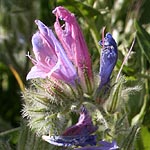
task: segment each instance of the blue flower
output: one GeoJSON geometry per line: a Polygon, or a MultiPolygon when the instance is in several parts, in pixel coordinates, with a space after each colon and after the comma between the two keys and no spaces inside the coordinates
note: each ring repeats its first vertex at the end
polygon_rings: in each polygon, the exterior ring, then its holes
{"type": "Polygon", "coordinates": [[[102,47],[100,61],[100,71],[99,73],[101,82],[100,83],[99,89],[100,89],[110,81],[110,77],[114,67],[117,61],[118,55],[117,49],[117,45],[115,41],[110,33],[107,33],[104,39],[102,39],[99,43],[102,47]]]}
{"type": "Polygon", "coordinates": [[[97,130],[97,127],[93,125],[92,120],[87,110],[83,105],[80,112],[80,116],[78,122],[74,125],[66,129],[62,135],[58,136],[47,136],[43,135],[42,137],[43,139],[51,144],[58,146],[63,146],[67,147],[74,146],[81,146],[83,147],[87,145],[96,145],[96,136],[94,135],[90,135],[93,133],[97,130]]]}
{"type": "Polygon", "coordinates": [[[44,135],[42,136],[43,140],[44,140],[53,145],[66,147],[77,146],[81,146],[83,147],[87,145],[96,145],[96,136],[94,135],[90,135],[86,134],[88,135],[84,135],[70,136],[46,136],[44,135]]]}
{"type": "Polygon", "coordinates": [[[101,141],[100,141],[99,144],[99,146],[90,146],[81,148],[77,148],[74,150],[117,150],[120,148],[116,145],[118,144],[114,141],[113,142],[101,141]]]}

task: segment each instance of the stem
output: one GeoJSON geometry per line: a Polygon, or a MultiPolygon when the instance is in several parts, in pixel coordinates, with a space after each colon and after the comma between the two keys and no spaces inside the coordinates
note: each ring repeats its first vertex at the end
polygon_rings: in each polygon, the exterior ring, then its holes
{"type": "Polygon", "coordinates": [[[123,68],[123,67],[127,61],[133,48],[135,41],[135,36],[129,51],[125,57],[120,69],[117,75],[115,83],[116,81],[117,83],[120,76],[121,72],[123,68]]]}

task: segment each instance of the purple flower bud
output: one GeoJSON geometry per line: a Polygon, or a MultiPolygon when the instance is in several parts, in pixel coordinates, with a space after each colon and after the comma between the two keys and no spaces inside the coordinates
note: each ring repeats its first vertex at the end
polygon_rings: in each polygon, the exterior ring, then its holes
{"type": "Polygon", "coordinates": [[[75,68],[71,62],[68,58],[63,48],[59,42],[56,38],[51,29],[50,29],[41,22],[42,21],[37,20],[34,22],[38,25],[39,31],[33,35],[32,39],[33,51],[35,56],[35,60],[29,56],[34,64],[34,65],[29,73],[28,72],[27,79],[38,78],[42,78],[51,77],[56,79],[57,80],[62,80],[68,83],[69,83],[73,84],[74,82],[77,78],[77,74],[75,68]]]}
{"type": "Polygon", "coordinates": [[[111,74],[115,65],[117,61],[118,55],[117,49],[117,45],[115,41],[110,33],[107,33],[104,39],[102,39],[99,43],[102,47],[100,61],[100,73],[99,71],[101,81],[100,84],[99,88],[101,89],[101,88],[109,82],[111,74]]]}
{"type": "Polygon", "coordinates": [[[65,130],[64,133],[60,136],[45,136],[45,134],[42,138],[46,141],[54,145],[61,146],[71,146],[75,145],[78,146],[95,145],[96,143],[96,136],[91,134],[97,130],[97,127],[93,125],[91,118],[86,108],[83,106],[81,109],[80,116],[78,122],[74,125],[65,130]]]}

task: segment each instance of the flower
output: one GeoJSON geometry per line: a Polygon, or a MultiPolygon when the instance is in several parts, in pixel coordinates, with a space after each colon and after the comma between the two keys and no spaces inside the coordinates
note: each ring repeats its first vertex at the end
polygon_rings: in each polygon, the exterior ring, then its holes
{"type": "Polygon", "coordinates": [[[97,127],[93,126],[92,120],[90,115],[89,114],[87,110],[84,106],[81,107],[80,116],[77,123],[73,126],[67,129],[62,135],[66,136],[79,135],[87,135],[92,133],[96,131],[97,129],[97,127]]]}
{"type": "Polygon", "coordinates": [[[74,150],[116,150],[120,148],[118,147],[116,141],[110,142],[104,141],[100,141],[99,144],[101,145],[97,146],[90,146],[81,148],[77,148],[74,150]]]}
{"type": "Polygon", "coordinates": [[[74,15],[64,8],[60,6],[56,8],[55,8],[53,12],[56,16],[56,21],[54,25],[55,29],[55,31],[64,48],[65,49],[68,56],[75,66],[77,67],[79,76],[81,80],[82,81],[83,81],[85,72],[87,72],[88,77],[91,79],[92,79],[92,73],[91,60],[90,56],[88,52],[88,49],[86,44],[82,33],[74,15]],[[59,19],[64,21],[66,23],[62,26],[60,25],[59,20],[59,19]]]}
{"type": "Polygon", "coordinates": [[[116,141],[109,142],[105,141],[100,141],[99,144],[102,145],[100,150],[116,150],[120,147],[118,147],[116,141]]]}
{"type": "Polygon", "coordinates": [[[91,118],[87,110],[83,105],[80,112],[80,116],[78,122],[74,125],[65,130],[63,134],[60,136],[42,136],[43,139],[48,142],[54,145],[61,146],[71,146],[75,145],[78,146],[95,145],[96,143],[96,136],[94,135],[90,135],[93,133],[97,130],[97,127],[93,125],[91,118]]]}
{"type": "Polygon", "coordinates": [[[68,58],[63,48],[59,42],[54,35],[51,29],[50,29],[46,26],[40,21],[39,20],[35,20],[35,23],[38,25],[39,31],[33,35],[32,39],[33,51],[35,55],[35,60],[29,56],[34,64],[34,65],[29,73],[28,72],[27,79],[37,78],[39,77],[40,78],[53,77],[58,80],[62,80],[67,82],[72,83],[77,79],[77,74],[75,69],[73,65],[69,59],[68,58]]]}
{"type": "Polygon", "coordinates": [[[110,81],[110,77],[114,67],[117,61],[118,55],[117,49],[117,45],[115,41],[110,33],[107,33],[104,39],[103,39],[98,43],[102,46],[103,46],[101,51],[100,64],[100,71],[99,73],[101,81],[100,84],[99,89],[100,87],[100,89],[110,81]]]}
{"type": "Polygon", "coordinates": [[[37,20],[34,22],[38,25],[39,31],[33,35],[32,40],[33,50],[35,57],[35,59],[28,55],[28,56],[32,61],[34,65],[31,69],[27,76],[27,81],[28,79],[37,78],[47,78],[45,77],[55,78],[56,80],[60,80],[64,81],[68,83],[74,84],[75,80],[77,80],[84,84],[85,82],[85,72],[88,77],[90,79],[92,79],[91,59],[90,58],[86,44],[79,26],[76,20],[74,15],[64,8],[59,6],[59,7],[54,8],[56,9],[52,12],[56,15],[56,21],[54,27],[55,27],[55,31],[60,41],[60,42],[57,40],[54,34],[51,29],[44,25],[41,21],[37,20]],[[59,19],[61,19],[65,21],[65,29],[63,30],[61,26],[60,27],[59,19]]]}

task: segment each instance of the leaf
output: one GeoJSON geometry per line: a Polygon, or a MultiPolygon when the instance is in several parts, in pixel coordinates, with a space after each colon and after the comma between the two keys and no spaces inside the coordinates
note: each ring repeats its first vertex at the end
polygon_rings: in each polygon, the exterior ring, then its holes
{"type": "Polygon", "coordinates": [[[39,137],[30,130],[26,125],[27,124],[25,124],[21,126],[21,129],[20,138],[19,138],[17,150],[49,150],[47,149],[52,150],[57,150],[57,147],[53,146],[42,140],[43,139],[39,137]]]}
{"type": "Polygon", "coordinates": [[[138,123],[142,123],[146,112],[146,108],[148,100],[149,99],[145,96],[143,103],[143,104],[140,111],[136,116],[132,118],[132,120],[131,124],[134,125],[138,123]]]}
{"type": "Polygon", "coordinates": [[[137,125],[134,125],[130,130],[130,131],[126,137],[125,137],[124,141],[121,146],[121,150],[123,147],[123,150],[133,150],[134,144],[135,141],[138,133],[140,129],[141,128],[137,125]]]}
{"type": "Polygon", "coordinates": [[[0,133],[0,150],[10,150],[17,145],[18,138],[19,136],[19,132],[20,128],[19,127],[17,128],[11,129],[0,133]]]}
{"type": "Polygon", "coordinates": [[[150,47],[150,41],[149,43],[150,39],[150,34],[141,26],[139,22],[135,21],[134,24],[137,31],[137,41],[139,46],[141,50],[144,54],[148,61],[150,62],[150,55],[149,51],[150,47]]]}
{"type": "Polygon", "coordinates": [[[149,144],[150,138],[150,133],[148,128],[143,126],[141,129],[141,137],[143,142],[144,148],[144,150],[149,150],[150,148],[150,142],[149,144]]]}
{"type": "Polygon", "coordinates": [[[0,139],[0,149],[3,150],[12,150],[12,149],[9,143],[7,142],[9,141],[1,141],[0,139]]]}
{"type": "Polygon", "coordinates": [[[121,76],[118,81],[118,82],[114,87],[109,97],[108,107],[108,111],[109,113],[113,113],[116,112],[119,106],[120,101],[121,97],[122,87],[124,81],[124,77],[121,76]]]}

